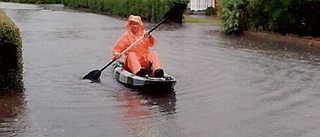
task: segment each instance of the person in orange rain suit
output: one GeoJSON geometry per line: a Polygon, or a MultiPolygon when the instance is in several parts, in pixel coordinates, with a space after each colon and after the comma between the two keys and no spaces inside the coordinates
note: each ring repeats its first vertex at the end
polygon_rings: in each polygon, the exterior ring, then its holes
{"type": "Polygon", "coordinates": [[[155,77],[163,77],[164,73],[163,69],[160,68],[160,62],[158,56],[158,54],[154,51],[149,50],[150,47],[153,47],[156,42],[156,38],[150,34],[147,33],[144,29],[144,27],[140,16],[130,15],[127,22],[125,26],[126,28],[126,32],[122,34],[122,35],[114,45],[112,48],[112,59],[119,59],[121,55],[120,55],[122,51],[123,51],[133,43],[137,40],[142,37],[144,37],[141,41],[137,43],[127,51],[124,55],[124,69],[130,71],[134,74],[140,76],[145,76],[147,73],[147,68],[150,68],[149,64],[151,61],[152,66],[151,75],[155,77]]]}

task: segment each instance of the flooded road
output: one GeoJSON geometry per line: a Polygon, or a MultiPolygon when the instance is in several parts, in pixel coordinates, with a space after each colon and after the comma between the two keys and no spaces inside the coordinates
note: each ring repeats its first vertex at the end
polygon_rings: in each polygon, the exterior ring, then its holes
{"type": "MultiPolygon", "coordinates": [[[[180,28],[171,30],[160,28],[151,33],[157,37],[157,44],[153,49],[159,53],[162,65],[166,71],[177,79],[177,84],[173,93],[166,96],[154,96],[141,94],[124,87],[112,78],[110,67],[104,71],[99,84],[80,79],[91,70],[101,68],[111,59],[110,49],[117,39],[124,31],[125,21],[97,14],[77,12],[65,9],[60,4],[48,9],[41,6],[0,3],[1,7],[20,29],[23,42],[24,74],[24,84],[25,90],[23,94],[2,96],[0,102],[12,105],[6,107],[4,115],[0,115],[0,136],[39,137],[97,137],[106,136],[129,137],[192,137],[196,136],[225,137],[312,137],[320,135],[320,57],[317,49],[306,49],[299,47],[294,48],[272,43],[265,43],[237,38],[231,39],[220,34],[217,26],[209,24],[185,24],[180,28]]],[[[146,24],[148,29],[152,28],[153,24],[146,24]]]]}

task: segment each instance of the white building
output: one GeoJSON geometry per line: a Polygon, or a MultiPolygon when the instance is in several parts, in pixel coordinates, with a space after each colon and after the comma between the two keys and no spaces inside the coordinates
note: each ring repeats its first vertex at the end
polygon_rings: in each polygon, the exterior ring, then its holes
{"type": "Polygon", "coordinates": [[[190,11],[203,11],[207,9],[207,8],[212,6],[213,8],[215,5],[215,0],[190,0],[189,4],[188,5],[188,9],[189,7],[190,11]]]}

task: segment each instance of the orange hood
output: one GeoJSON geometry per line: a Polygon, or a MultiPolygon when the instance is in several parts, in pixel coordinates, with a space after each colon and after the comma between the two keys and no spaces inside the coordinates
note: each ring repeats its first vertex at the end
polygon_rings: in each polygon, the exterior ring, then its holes
{"type": "Polygon", "coordinates": [[[139,25],[139,28],[138,32],[136,36],[142,36],[144,33],[144,27],[140,16],[130,15],[126,24],[126,28],[128,32],[131,32],[131,29],[129,24],[131,21],[139,23],[140,27],[139,25]]]}

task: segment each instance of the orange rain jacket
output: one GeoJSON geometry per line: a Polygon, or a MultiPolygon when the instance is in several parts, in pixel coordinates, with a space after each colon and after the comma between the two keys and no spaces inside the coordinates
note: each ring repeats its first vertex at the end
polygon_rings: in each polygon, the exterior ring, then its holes
{"type": "MultiPolygon", "coordinates": [[[[150,62],[151,60],[152,64],[153,71],[159,68],[160,68],[160,62],[158,58],[158,54],[154,51],[150,51],[149,48],[153,46],[156,42],[156,38],[152,35],[148,38],[144,38],[139,42],[129,49],[124,55],[124,69],[128,70],[134,73],[135,74],[143,67],[148,68],[149,66],[149,60],[150,62]]],[[[115,44],[112,49],[113,56],[120,53],[145,34],[144,27],[140,16],[138,16],[130,15],[127,22],[125,26],[126,28],[126,32],[122,34],[122,35],[115,44]],[[137,34],[135,36],[131,31],[131,29],[129,23],[132,21],[137,22],[140,26],[137,34]]]]}

